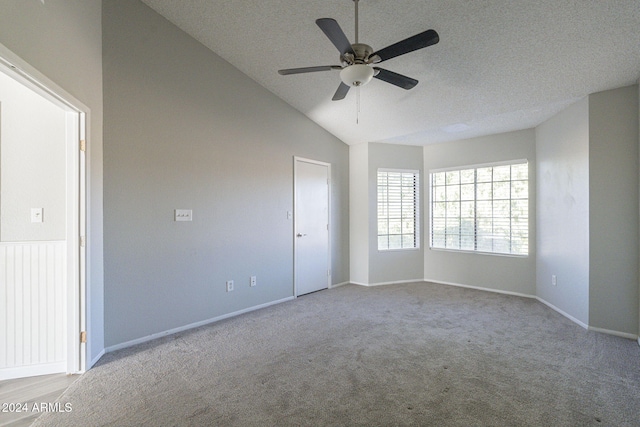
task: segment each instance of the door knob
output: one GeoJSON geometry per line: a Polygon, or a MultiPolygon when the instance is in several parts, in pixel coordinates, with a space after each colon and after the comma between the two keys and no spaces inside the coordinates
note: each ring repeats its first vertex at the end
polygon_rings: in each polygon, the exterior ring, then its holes
{"type": "Polygon", "coordinates": [[[300,237],[306,236],[306,234],[303,234],[299,233],[295,236],[300,237]]]}

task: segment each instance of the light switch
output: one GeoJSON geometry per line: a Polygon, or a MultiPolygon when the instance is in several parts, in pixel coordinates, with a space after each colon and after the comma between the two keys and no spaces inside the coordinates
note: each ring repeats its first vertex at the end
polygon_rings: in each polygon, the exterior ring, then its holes
{"type": "Polygon", "coordinates": [[[177,221],[192,221],[192,210],[188,209],[176,209],[174,215],[174,220],[177,221]]]}
{"type": "Polygon", "coordinates": [[[42,223],[43,221],[43,208],[31,208],[31,222],[34,223],[42,223]]]}

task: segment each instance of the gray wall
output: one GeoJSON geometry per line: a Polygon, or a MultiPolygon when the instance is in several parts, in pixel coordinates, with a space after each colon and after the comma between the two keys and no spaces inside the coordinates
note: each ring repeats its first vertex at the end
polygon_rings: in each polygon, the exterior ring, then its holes
{"type": "Polygon", "coordinates": [[[424,199],[425,180],[423,172],[422,147],[417,146],[395,145],[376,143],[369,143],[368,154],[368,172],[369,240],[369,284],[375,284],[402,281],[408,281],[423,280],[424,237],[426,232],[424,225],[424,216],[420,205],[424,199]],[[377,247],[377,171],[381,168],[418,170],[420,174],[419,216],[420,222],[420,245],[419,249],[387,251],[379,251],[377,247]]]}
{"type": "Polygon", "coordinates": [[[420,218],[420,248],[414,250],[378,251],[377,244],[377,172],[378,168],[420,170],[420,190],[419,203],[423,200],[424,194],[422,158],[422,147],[384,144],[378,143],[364,143],[350,147],[350,211],[351,217],[350,238],[351,282],[363,285],[375,285],[396,282],[422,280],[423,269],[424,233],[424,217],[421,211],[421,205],[418,206],[420,218]]]}
{"type": "Polygon", "coordinates": [[[536,167],[538,171],[537,200],[537,258],[536,295],[586,325],[589,323],[589,100],[585,97],[536,128],[536,167]],[[556,286],[552,285],[552,274],[557,276],[556,286]]]}
{"type": "Polygon", "coordinates": [[[66,240],[66,113],[62,108],[5,74],[0,72],[0,118],[2,122],[0,129],[0,241],[9,242],[44,241],[66,240]],[[31,208],[43,208],[43,222],[31,222],[31,208]]]}
{"type": "Polygon", "coordinates": [[[0,42],[9,49],[77,99],[90,108],[88,130],[88,178],[89,194],[87,266],[87,297],[90,302],[87,308],[88,350],[89,363],[104,350],[103,321],[103,263],[102,180],[102,52],[101,29],[101,0],[65,1],[47,1],[1,0],[0,5],[0,42]]]}
{"type": "Polygon", "coordinates": [[[538,175],[538,229],[537,296],[588,326],[600,329],[634,335],[638,333],[638,228],[639,209],[638,190],[639,167],[638,162],[638,90],[635,85],[590,95],[536,128],[538,175]],[[551,274],[557,274],[557,286],[551,284],[551,274]]]}
{"type": "Polygon", "coordinates": [[[589,252],[590,266],[589,279],[590,285],[589,326],[633,334],[638,334],[636,318],[638,311],[638,170],[638,94],[636,85],[589,95],[589,229],[590,237],[589,252]]]}
{"type": "Polygon", "coordinates": [[[356,144],[349,147],[349,173],[350,177],[349,184],[350,226],[350,282],[359,284],[369,285],[369,237],[370,233],[369,178],[369,143],[356,144]]]}
{"type": "Polygon", "coordinates": [[[293,155],[332,163],[332,284],[349,281],[348,147],[144,5],[130,0],[108,0],[103,3],[105,184],[105,292],[106,346],[112,346],[178,327],[293,296],[293,222],[286,213],[293,210],[293,155]],[[193,209],[193,222],[173,222],[173,210],[177,208],[193,209]],[[225,293],[225,280],[235,279],[235,291],[225,293]],[[257,275],[258,286],[249,288],[249,278],[257,275]]]}
{"type": "MultiPolygon", "coordinates": [[[[528,295],[535,295],[535,278],[536,266],[535,261],[536,243],[535,197],[529,197],[529,257],[518,257],[447,251],[428,249],[429,237],[425,235],[424,268],[424,276],[426,280],[477,287],[528,295]]],[[[533,129],[526,130],[464,140],[442,144],[428,145],[424,147],[424,166],[425,182],[428,182],[429,170],[521,159],[527,159],[529,163],[529,195],[535,194],[536,182],[535,133],[533,129]]],[[[429,218],[430,213],[428,191],[423,199],[424,207],[424,218],[429,218]]],[[[429,232],[427,224],[425,234],[429,232]]]]}

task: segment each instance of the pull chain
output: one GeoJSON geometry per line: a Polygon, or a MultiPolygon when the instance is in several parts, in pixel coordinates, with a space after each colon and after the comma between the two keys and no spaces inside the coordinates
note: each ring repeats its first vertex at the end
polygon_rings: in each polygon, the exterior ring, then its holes
{"type": "Polygon", "coordinates": [[[360,86],[356,87],[356,111],[356,124],[359,124],[359,122],[360,104],[360,86]]]}

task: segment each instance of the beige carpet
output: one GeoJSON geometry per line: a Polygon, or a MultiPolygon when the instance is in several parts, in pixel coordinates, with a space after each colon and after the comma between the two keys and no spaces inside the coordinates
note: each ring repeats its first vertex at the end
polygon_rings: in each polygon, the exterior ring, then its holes
{"type": "Polygon", "coordinates": [[[350,285],[301,297],[296,300],[110,354],[73,384],[59,401],[72,404],[72,412],[43,414],[34,425],[41,426],[219,426],[332,426],[351,425],[374,426],[408,425],[425,426],[640,426],[640,347],[634,341],[586,331],[535,300],[426,283],[367,288],[350,285]]]}

